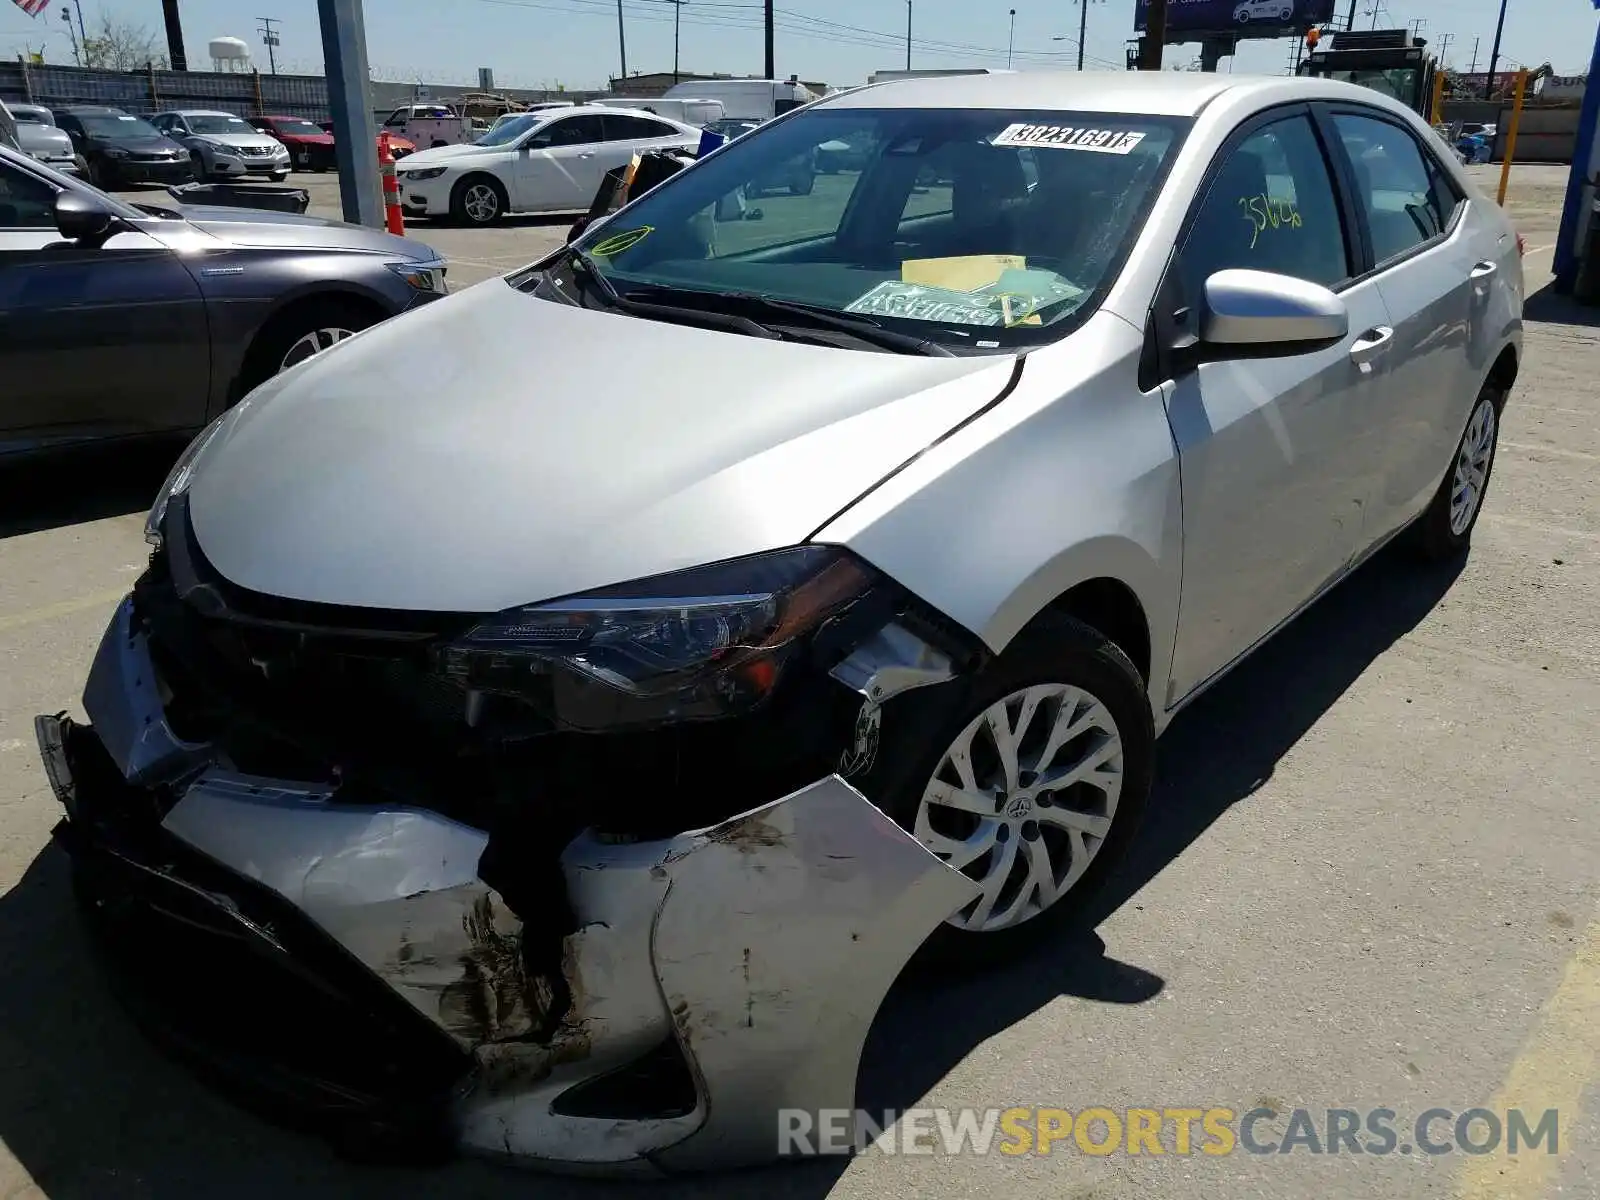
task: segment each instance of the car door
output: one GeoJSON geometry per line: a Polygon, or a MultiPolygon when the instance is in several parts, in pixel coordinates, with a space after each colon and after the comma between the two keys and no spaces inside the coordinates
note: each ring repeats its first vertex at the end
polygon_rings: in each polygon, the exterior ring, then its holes
{"type": "Polygon", "coordinates": [[[1287,275],[1329,287],[1341,297],[1349,313],[1348,335],[1333,347],[1283,356],[1206,362],[1174,380],[1167,408],[1181,464],[1183,515],[1183,583],[1170,699],[1176,701],[1215,675],[1298,611],[1341,574],[1357,547],[1369,478],[1370,426],[1393,335],[1377,283],[1360,277],[1359,244],[1345,214],[1348,200],[1327,154],[1331,148],[1304,105],[1270,111],[1239,129],[1218,156],[1178,244],[1177,257],[1160,301],[1180,327],[1195,328],[1207,277],[1226,268],[1247,268],[1287,275]]]}
{"type": "Polygon", "coordinates": [[[553,211],[587,209],[595,196],[607,167],[601,165],[605,134],[601,116],[596,112],[561,117],[540,127],[524,144],[515,164],[512,208],[524,211],[553,211]]]}
{"type": "Polygon", "coordinates": [[[175,254],[147,232],[130,227],[115,232],[98,248],[63,241],[53,222],[57,186],[8,160],[0,159],[0,377],[10,382],[0,392],[0,437],[44,438],[148,433],[199,426],[205,417],[211,376],[207,314],[197,282],[175,254]]]}
{"type": "Polygon", "coordinates": [[[1483,317],[1494,275],[1500,270],[1499,257],[1494,234],[1467,221],[1465,200],[1433,153],[1396,116],[1360,105],[1329,106],[1326,119],[1349,166],[1358,219],[1374,265],[1373,279],[1384,298],[1395,331],[1392,367],[1384,383],[1384,402],[1377,408],[1373,486],[1367,502],[1366,541],[1378,541],[1415,516],[1435,491],[1465,424],[1487,364],[1472,370],[1475,328],[1480,342],[1487,340],[1483,317]]]}

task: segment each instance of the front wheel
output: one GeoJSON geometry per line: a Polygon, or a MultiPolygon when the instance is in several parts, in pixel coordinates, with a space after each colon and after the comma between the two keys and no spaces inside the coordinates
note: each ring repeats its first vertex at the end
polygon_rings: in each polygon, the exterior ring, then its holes
{"type": "Polygon", "coordinates": [[[332,296],[304,301],[275,317],[258,335],[248,356],[239,391],[241,396],[269,378],[289,369],[381,320],[384,314],[356,301],[332,296]]]}
{"type": "Polygon", "coordinates": [[[477,175],[467,177],[458,183],[452,191],[450,206],[452,216],[458,223],[480,227],[494,224],[504,216],[508,206],[508,199],[498,181],[488,176],[477,175]]]}
{"type": "Polygon", "coordinates": [[[1479,393],[1449,468],[1433,499],[1418,521],[1416,528],[1417,547],[1424,558],[1435,561],[1445,560],[1465,553],[1481,511],[1492,471],[1498,440],[1498,421],[1505,399],[1503,391],[1491,384],[1485,384],[1479,393]]]}
{"type": "Polygon", "coordinates": [[[933,933],[923,951],[925,962],[944,968],[970,967],[1017,957],[1044,942],[1078,915],[1134,839],[1153,779],[1154,731],[1144,680],[1122,650],[1095,630],[1071,618],[1046,615],[968,684],[967,693],[935,727],[884,711],[877,762],[859,782],[862,790],[940,859],[978,884],[982,893],[933,933]]]}

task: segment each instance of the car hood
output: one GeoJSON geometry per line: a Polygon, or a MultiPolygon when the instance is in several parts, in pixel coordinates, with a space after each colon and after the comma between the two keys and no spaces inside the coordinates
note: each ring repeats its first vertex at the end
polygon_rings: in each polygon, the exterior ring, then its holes
{"type": "Polygon", "coordinates": [[[437,165],[447,165],[452,160],[475,156],[490,156],[511,152],[510,146],[488,147],[466,143],[420,150],[407,156],[406,162],[407,168],[437,165]]]}
{"type": "Polygon", "coordinates": [[[196,139],[227,148],[238,149],[252,148],[257,149],[274,149],[281,143],[265,134],[251,134],[196,134],[196,139]]]}
{"type": "MultiPolygon", "coordinates": [[[[210,205],[164,205],[177,210],[189,224],[220,240],[241,248],[262,249],[293,248],[354,251],[385,254],[395,259],[431,259],[438,256],[428,246],[413,239],[396,236],[381,230],[314,216],[210,205]]],[[[159,237],[161,231],[158,225],[150,231],[159,237]]]]}
{"type": "Polygon", "coordinates": [[[286,144],[310,146],[311,145],[323,145],[330,146],[334,144],[334,139],[332,135],[327,133],[316,134],[294,133],[275,134],[276,138],[286,144]]]}
{"type": "Polygon", "coordinates": [[[178,155],[187,155],[187,149],[178,143],[166,137],[131,137],[88,134],[88,140],[97,146],[111,148],[118,148],[133,152],[167,152],[178,155]]]}
{"type": "Polygon", "coordinates": [[[17,140],[22,151],[31,155],[42,154],[69,158],[73,156],[71,138],[58,127],[19,122],[17,126],[17,140]]]}
{"type": "Polygon", "coordinates": [[[226,579],[262,594],[348,606],[459,612],[486,612],[801,542],[898,467],[1002,394],[1016,367],[1011,356],[935,358],[804,345],[659,322],[543,301],[495,279],[363,332],[265,384],[232,410],[196,460],[188,494],[192,528],[205,554],[226,579]]]}

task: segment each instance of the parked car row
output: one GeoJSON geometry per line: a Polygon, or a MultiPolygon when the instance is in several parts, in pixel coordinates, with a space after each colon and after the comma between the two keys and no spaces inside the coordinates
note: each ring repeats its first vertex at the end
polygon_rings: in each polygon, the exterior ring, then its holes
{"type": "Polygon", "coordinates": [[[45,106],[29,103],[8,103],[0,99],[0,125],[5,125],[14,141],[13,148],[57,170],[70,174],[78,174],[82,166],[69,136],[59,127],[51,110],[45,106]]]}

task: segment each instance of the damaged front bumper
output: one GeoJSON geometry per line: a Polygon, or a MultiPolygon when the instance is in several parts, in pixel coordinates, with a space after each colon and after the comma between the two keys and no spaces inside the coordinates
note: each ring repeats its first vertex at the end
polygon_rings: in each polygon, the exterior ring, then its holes
{"type": "MultiPolygon", "coordinates": [[[[182,738],[167,721],[163,687],[131,600],[123,602],[105,635],[84,695],[89,727],[57,714],[35,722],[48,776],[67,813],[56,833],[73,858],[76,888],[124,991],[148,1026],[199,1066],[342,1138],[383,1137],[412,1149],[437,1143],[572,1170],[647,1173],[750,1165],[779,1157],[779,1110],[852,1109],[860,1049],[884,994],[928,933],[977,895],[977,885],[936,858],[835,773],[710,827],[641,842],[585,829],[564,846],[557,867],[569,918],[554,939],[483,878],[492,833],[427,807],[353,802],[335,782],[274,779],[240,771],[221,747],[182,738]]],[[[894,687],[938,677],[926,664],[894,687]]],[[[851,680],[871,699],[874,679],[851,680]]]]}

